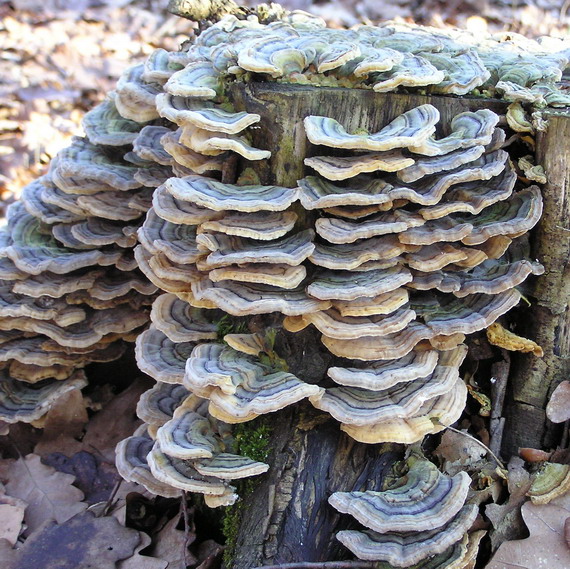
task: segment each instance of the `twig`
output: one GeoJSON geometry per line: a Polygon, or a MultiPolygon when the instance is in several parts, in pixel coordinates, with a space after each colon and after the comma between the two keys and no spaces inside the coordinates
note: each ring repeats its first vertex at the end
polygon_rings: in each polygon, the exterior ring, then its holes
{"type": "Polygon", "coordinates": [[[564,449],[568,447],[569,434],[570,426],[570,420],[566,420],[564,424],[562,437],[560,445],[560,447],[564,449]]]}
{"type": "Polygon", "coordinates": [[[287,563],[275,565],[267,565],[257,567],[253,569],[372,569],[378,566],[378,561],[346,560],[348,561],[320,562],[303,562],[287,563]]]}
{"type": "Polygon", "coordinates": [[[506,350],[502,350],[503,361],[494,363],[491,369],[492,376],[491,383],[491,408],[490,431],[490,447],[493,452],[499,453],[501,448],[504,425],[505,421],[502,415],[503,408],[511,362],[509,354],[506,350]]]}
{"type": "Polygon", "coordinates": [[[190,539],[190,530],[189,517],[187,503],[187,491],[182,491],[181,505],[181,509],[184,522],[184,549],[183,553],[184,565],[187,566],[191,563],[188,557],[188,547],[190,539]]]}
{"type": "Polygon", "coordinates": [[[497,463],[503,470],[507,470],[506,467],[500,459],[496,456],[494,452],[481,441],[474,437],[468,433],[457,429],[453,427],[444,425],[443,425],[438,419],[436,423],[450,430],[470,439],[478,444],[484,448],[494,459],[497,463]]]}
{"type": "Polygon", "coordinates": [[[115,485],[108,499],[102,512],[100,517],[106,516],[108,513],[111,507],[113,501],[124,479],[120,478],[119,479],[115,485]]]}

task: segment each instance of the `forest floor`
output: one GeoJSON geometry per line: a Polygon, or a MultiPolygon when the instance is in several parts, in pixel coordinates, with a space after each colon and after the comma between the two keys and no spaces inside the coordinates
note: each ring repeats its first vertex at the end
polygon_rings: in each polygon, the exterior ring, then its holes
{"type": "MultiPolygon", "coordinates": [[[[142,60],[155,48],[176,49],[190,34],[194,24],[166,12],[167,0],[13,0],[0,2],[0,203],[9,203],[25,184],[44,172],[50,160],[73,136],[81,133],[80,123],[84,112],[103,99],[126,67],[142,60]]],[[[437,27],[454,26],[495,32],[510,31],[533,37],[544,35],[562,36],[569,30],[570,18],[567,14],[568,3],[545,0],[521,1],[457,0],[446,2],[435,0],[385,0],[337,0],[313,2],[302,0],[284,0],[282,5],[294,9],[308,9],[321,16],[331,25],[341,27],[396,18],[437,27]]]]}
{"type": "MultiPolygon", "coordinates": [[[[120,501],[112,516],[91,517],[87,512],[106,513],[110,494],[120,481],[112,462],[115,443],[131,434],[138,424],[132,414],[139,395],[153,384],[143,377],[125,381],[122,391],[105,382],[106,367],[102,364],[91,373],[100,379],[85,399],[72,394],[57,413],[52,413],[43,431],[26,426],[11,428],[10,438],[0,443],[0,481],[8,481],[0,497],[0,565],[21,569],[60,567],[70,569],[77,567],[72,557],[64,558],[64,565],[55,565],[59,551],[44,550],[42,560],[19,566],[11,548],[17,539],[28,538],[24,546],[31,560],[38,543],[50,543],[50,533],[67,524],[70,536],[78,523],[84,533],[90,530],[89,549],[97,552],[93,567],[127,569],[214,569],[221,565],[222,537],[207,532],[208,524],[197,511],[179,512],[177,501],[165,500],[152,501],[132,484],[123,483],[114,497],[120,501]],[[123,543],[101,562],[101,551],[105,549],[112,534],[123,543]],[[39,506],[27,509],[25,532],[21,532],[25,505],[34,499],[39,506]],[[60,526],[49,525],[48,519],[55,518],[60,526]]],[[[112,89],[125,67],[141,61],[158,47],[174,51],[191,34],[196,24],[169,14],[166,9],[167,0],[0,0],[0,211],[17,198],[23,186],[46,171],[51,159],[70,142],[72,136],[82,134],[81,117],[112,89]]],[[[281,3],[288,8],[306,9],[323,17],[332,26],[343,27],[395,18],[437,27],[454,26],[494,32],[515,32],[530,36],[550,35],[561,37],[568,34],[570,17],[567,13],[570,1],[534,0],[530,1],[430,0],[339,0],[311,2],[290,0],[281,3]]],[[[509,512],[517,509],[518,521],[523,494],[519,489],[514,501],[504,505],[509,512]]],[[[127,357],[121,378],[141,376],[127,357]]],[[[570,510],[569,499],[559,507],[570,510]]]]}

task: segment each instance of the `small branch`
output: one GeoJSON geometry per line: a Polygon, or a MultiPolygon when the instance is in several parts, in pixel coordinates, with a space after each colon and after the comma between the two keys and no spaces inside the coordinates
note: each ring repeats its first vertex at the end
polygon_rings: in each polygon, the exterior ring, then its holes
{"type": "Polygon", "coordinates": [[[320,562],[304,562],[288,563],[276,565],[266,565],[257,567],[253,569],[375,569],[378,565],[378,561],[346,560],[348,561],[320,562]]]}
{"type": "Polygon", "coordinates": [[[505,420],[502,415],[511,362],[510,356],[506,350],[502,350],[503,361],[494,363],[491,369],[492,376],[491,383],[491,408],[490,431],[490,447],[493,452],[499,453],[501,447],[505,420]]]}
{"type": "Polygon", "coordinates": [[[190,531],[189,516],[187,504],[187,491],[182,491],[181,504],[181,509],[184,522],[184,546],[183,557],[185,566],[188,566],[190,564],[190,560],[188,556],[188,547],[190,543],[190,531]]]}
{"type": "Polygon", "coordinates": [[[120,478],[119,479],[115,485],[108,499],[104,508],[101,513],[101,517],[106,516],[108,515],[114,499],[124,479],[120,478]]]}

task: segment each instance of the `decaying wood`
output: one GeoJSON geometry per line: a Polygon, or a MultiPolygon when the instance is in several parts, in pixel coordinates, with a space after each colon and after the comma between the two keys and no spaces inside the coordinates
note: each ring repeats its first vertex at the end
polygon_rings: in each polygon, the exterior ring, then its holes
{"type": "Polygon", "coordinates": [[[491,403],[492,401],[490,424],[490,442],[489,446],[493,453],[500,454],[505,424],[505,419],[503,415],[504,404],[510,369],[510,356],[506,350],[502,350],[503,360],[495,363],[491,369],[492,376],[491,381],[491,403]]]}
{"type": "Polygon", "coordinates": [[[533,240],[533,254],[545,267],[545,274],[536,279],[532,295],[535,301],[525,313],[524,323],[516,332],[534,340],[543,348],[544,358],[538,358],[528,354],[520,355],[513,359],[513,367],[506,409],[507,418],[504,435],[503,453],[515,454],[519,447],[548,448],[556,446],[559,428],[547,421],[545,411],[549,396],[558,384],[570,376],[570,315],[569,311],[570,289],[570,200],[568,196],[570,180],[570,114],[552,111],[543,113],[548,122],[547,131],[537,133],[537,163],[543,165],[549,182],[543,187],[544,211],[541,221],[535,230],[533,240]]]}
{"type": "MultiPolygon", "coordinates": [[[[380,489],[386,472],[402,454],[402,445],[366,445],[355,442],[341,432],[336,421],[305,403],[271,415],[270,471],[260,478],[255,491],[244,500],[245,513],[240,523],[237,543],[231,569],[247,569],[263,565],[341,559],[348,554],[334,538],[334,534],[351,522],[348,516],[340,516],[326,501],[333,491],[380,489]]],[[[304,166],[303,159],[323,151],[307,142],[302,119],[311,114],[334,117],[350,131],[358,129],[377,131],[400,114],[421,104],[431,103],[440,110],[443,124],[448,124],[452,117],[463,111],[488,108],[504,114],[505,103],[486,99],[449,98],[399,94],[386,95],[358,89],[320,88],[263,83],[236,84],[231,87],[230,97],[236,109],[261,114],[261,121],[251,130],[253,146],[272,151],[271,159],[261,162],[241,163],[238,172],[249,166],[254,169],[262,183],[295,187],[298,179],[313,172],[304,166]]],[[[332,356],[325,350],[314,330],[309,329],[297,334],[286,334],[277,347],[277,353],[288,361],[291,371],[306,381],[326,385],[326,369],[332,356]]],[[[303,223],[309,223],[312,212],[299,212],[303,223]]]]}
{"type": "MultiPolygon", "coordinates": [[[[386,473],[403,454],[403,445],[366,445],[357,443],[340,431],[338,423],[327,414],[318,411],[306,402],[271,415],[268,420],[271,430],[269,445],[271,451],[267,460],[271,467],[268,473],[257,479],[255,490],[244,499],[243,514],[239,524],[239,533],[230,569],[247,569],[270,563],[314,562],[342,558],[347,552],[333,536],[340,529],[345,529],[349,520],[328,505],[327,499],[334,491],[380,489],[386,473]]],[[[294,334],[284,333],[278,337],[276,350],[288,363],[291,372],[311,383],[322,382],[331,357],[318,339],[318,334],[311,329],[294,334]]]]}
{"type": "MultiPolygon", "coordinates": [[[[404,112],[423,104],[431,103],[441,112],[441,123],[447,124],[457,113],[485,108],[501,113],[505,112],[506,106],[503,102],[491,99],[475,99],[399,94],[380,94],[370,90],[286,85],[275,83],[233,83],[230,96],[237,109],[260,114],[262,121],[251,130],[254,146],[272,151],[272,156],[261,165],[255,165],[255,169],[260,173],[263,183],[276,183],[294,188],[298,179],[313,171],[303,165],[303,158],[318,154],[323,150],[312,145],[306,138],[303,126],[303,118],[309,115],[320,115],[336,118],[350,133],[360,128],[373,132],[379,130],[389,122],[404,112]]],[[[331,149],[327,149],[327,154],[332,155],[331,149]]]]}

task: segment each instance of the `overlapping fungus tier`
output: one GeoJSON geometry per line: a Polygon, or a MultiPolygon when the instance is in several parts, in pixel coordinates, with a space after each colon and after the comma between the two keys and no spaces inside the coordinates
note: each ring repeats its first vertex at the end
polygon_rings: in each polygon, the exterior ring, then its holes
{"type": "MultiPolygon", "coordinates": [[[[145,63],[128,68],[107,100],[85,117],[86,139],[78,139],[55,159],[48,174],[25,189],[21,203],[10,208],[0,264],[0,354],[5,362],[1,419],[33,421],[43,414],[61,391],[84,382],[78,367],[119,356],[119,340],[136,339],[138,366],[158,382],[141,400],[137,411],[145,425],[116,449],[120,474],[166,497],[189,491],[203,493],[211,506],[232,504],[237,498],[230,480],[264,472],[268,466],[236,454],[230,426],[306,399],[338,420],[343,430],[358,441],[412,443],[458,420],[467,394],[458,370],[466,354],[465,336],[487,327],[519,302],[518,284],[544,269],[510,245],[537,224],[543,206],[538,186],[522,187],[505,148],[506,128],[526,134],[534,130],[521,103],[566,106],[570,101],[557,85],[568,62],[568,45],[560,41],[538,43],[515,36],[474,38],[466,32],[437,32],[403,24],[332,31],[319,19],[296,11],[271,24],[226,17],[178,52],[155,51],[145,63]],[[255,164],[270,157],[271,149],[253,147],[249,132],[261,122],[260,114],[235,111],[226,94],[231,83],[251,80],[389,91],[402,87],[445,95],[484,92],[510,102],[505,122],[488,109],[461,113],[443,125],[438,110],[429,103],[414,107],[372,132],[347,127],[331,116],[308,116],[297,126],[311,144],[311,157],[304,157],[306,174],[293,188],[255,183],[255,164]],[[271,352],[270,334],[219,334],[217,323],[223,313],[239,316],[280,313],[283,328],[293,333],[311,325],[337,360],[326,372],[337,387],[327,388],[305,382],[259,354],[271,352]],[[161,292],[152,305],[150,329],[140,332],[148,317],[145,307],[156,289],[161,292]]],[[[339,537],[359,557],[427,567],[463,567],[474,557],[479,537],[462,538],[473,517],[473,508],[464,506],[466,479],[448,481],[423,460],[411,463],[407,479],[424,481],[410,490],[414,502],[429,501],[431,489],[461,487],[450,510],[435,502],[423,509],[435,514],[437,525],[385,528],[360,517],[368,498],[357,497],[354,508],[338,496],[333,503],[371,529],[339,537]]],[[[527,157],[519,165],[532,180],[544,179],[527,157]]]]}
{"type": "Polygon", "coordinates": [[[86,380],[82,368],[93,362],[107,362],[121,357],[128,342],[133,342],[148,321],[150,305],[157,289],[138,269],[132,251],[137,240],[136,231],[150,205],[153,190],[139,176],[141,169],[148,169],[149,164],[131,149],[145,124],[138,113],[133,121],[120,115],[114,102],[123,101],[124,93],[118,85],[117,92],[84,117],[85,138],[77,138],[52,161],[49,172],[23,189],[21,200],[9,208],[0,251],[0,360],[3,369],[0,384],[0,420],[9,423],[21,421],[41,426],[43,417],[65,392],[85,386],[86,380]]]}
{"type": "MultiPolygon", "coordinates": [[[[234,456],[217,469],[204,469],[204,461],[216,461],[221,451],[234,448],[227,426],[270,413],[305,398],[337,419],[350,436],[361,442],[414,442],[458,420],[465,404],[466,388],[458,370],[466,354],[465,335],[484,329],[519,302],[517,287],[530,275],[542,273],[541,264],[519,257],[511,243],[532,228],[541,216],[542,202],[538,186],[522,187],[504,146],[506,135],[496,114],[488,110],[461,113],[444,125],[436,108],[428,104],[412,108],[375,132],[349,131],[333,117],[307,116],[302,124],[313,150],[305,162],[307,175],[293,187],[259,185],[246,171],[231,183],[220,181],[224,165],[236,157],[250,165],[269,156],[269,150],[252,147],[246,131],[261,120],[258,114],[233,112],[222,94],[228,81],[247,81],[251,72],[259,80],[351,86],[381,91],[403,86],[433,85],[433,92],[463,94],[477,87],[499,90],[514,73],[514,58],[501,53],[502,70],[491,69],[485,46],[470,47],[452,64],[460,38],[437,37],[415,29],[380,28],[351,32],[326,30],[315,20],[298,15],[269,26],[229,18],[209,28],[186,53],[154,55],[146,67],[161,63],[164,83],[156,102],[159,114],[171,123],[146,144],[155,156],[153,205],[139,231],[135,256],[143,273],[162,291],[151,311],[152,327],[137,340],[137,361],[159,383],[141,402],[138,413],[148,426],[120,446],[119,461],[123,475],[167,496],[173,488],[202,492],[210,505],[232,504],[237,497],[228,480],[262,472],[264,467],[232,469],[248,459],[234,456]],[[327,372],[338,387],[326,388],[307,383],[260,357],[271,348],[264,333],[217,335],[220,310],[233,316],[281,313],[284,328],[293,333],[311,325],[338,360],[327,372]],[[317,215],[299,216],[300,207],[317,215]]],[[[394,566],[461,567],[473,560],[481,534],[466,536],[477,509],[465,504],[465,491],[443,515],[437,506],[429,528],[380,528],[357,517],[369,530],[338,535],[340,540],[360,558],[384,560],[394,566]]],[[[540,78],[556,76],[568,61],[561,55],[544,55],[544,75],[522,81],[521,90],[546,93],[540,78]]],[[[429,501],[431,479],[436,487],[450,485],[428,462],[418,461],[422,489],[412,493],[416,502],[429,501]]]]}

